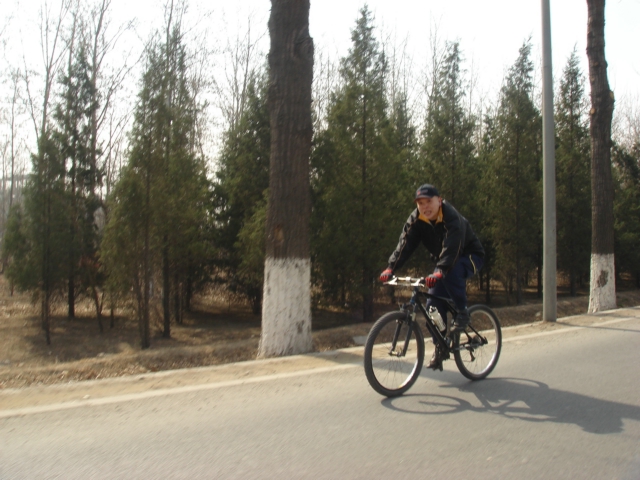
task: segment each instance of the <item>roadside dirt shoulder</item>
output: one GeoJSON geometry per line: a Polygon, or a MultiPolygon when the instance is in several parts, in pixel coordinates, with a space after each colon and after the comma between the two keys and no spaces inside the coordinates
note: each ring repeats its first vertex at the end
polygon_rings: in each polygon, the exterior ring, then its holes
{"type": "MultiPolygon", "coordinates": [[[[0,303],[0,390],[61,384],[73,384],[84,381],[138,376],[154,373],[251,361],[256,358],[260,332],[259,318],[236,316],[232,322],[225,314],[205,322],[201,319],[174,329],[170,340],[158,336],[153,339],[152,348],[143,351],[136,347],[136,329],[119,320],[114,328],[101,335],[96,334],[93,322],[89,317],[73,321],[58,319],[52,347],[44,345],[37,317],[18,304],[0,303]]],[[[371,323],[354,323],[347,325],[313,331],[314,352],[329,352],[360,345],[371,327],[371,323]]],[[[495,309],[504,327],[535,324],[540,319],[541,305],[537,303],[495,309]]],[[[560,318],[585,312],[589,300],[585,297],[558,300],[558,314],[560,318]]],[[[623,307],[640,305],[640,290],[623,292],[618,295],[618,306],[623,307]]],[[[541,323],[537,329],[554,329],[558,325],[541,323]]],[[[590,320],[598,317],[584,316],[590,320]]]]}
{"type": "MultiPolygon", "coordinates": [[[[342,368],[361,367],[363,347],[358,346],[325,352],[270,359],[240,362],[214,366],[153,372],[107,379],[77,382],[53,385],[35,385],[29,387],[0,390],[0,418],[84,406],[114,403],[176,393],[184,393],[263,381],[271,378],[303,375],[342,368]]],[[[574,330],[578,328],[598,328],[626,321],[630,318],[640,318],[640,307],[613,310],[597,315],[582,315],[567,317],[554,323],[541,322],[507,327],[503,330],[504,342],[521,341],[531,337],[574,330]]]]}

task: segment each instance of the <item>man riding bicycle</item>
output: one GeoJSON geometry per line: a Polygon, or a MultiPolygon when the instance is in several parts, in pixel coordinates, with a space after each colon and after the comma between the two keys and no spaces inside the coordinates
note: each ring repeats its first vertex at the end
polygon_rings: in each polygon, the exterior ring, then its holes
{"type": "MultiPolygon", "coordinates": [[[[404,226],[397,247],[388,260],[388,268],[384,270],[380,276],[382,282],[388,281],[396,270],[402,267],[421,242],[425,245],[436,265],[433,273],[425,278],[425,284],[432,295],[452,298],[459,312],[453,320],[453,331],[463,331],[469,323],[466,290],[466,279],[474,275],[482,268],[484,261],[484,249],[467,220],[450,204],[441,198],[437,189],[432,184],[424,184],[416,191],[414,201],[417,208],[411,213],[404,226]]],[[[436,299],[428,299],[427,308],[432,305],[436,308],[445,322],[447,313],[444,301],[436,299]]],[[[429,368],[442,370],[443,355],[437,347],[430,362],[429,368]]]]}

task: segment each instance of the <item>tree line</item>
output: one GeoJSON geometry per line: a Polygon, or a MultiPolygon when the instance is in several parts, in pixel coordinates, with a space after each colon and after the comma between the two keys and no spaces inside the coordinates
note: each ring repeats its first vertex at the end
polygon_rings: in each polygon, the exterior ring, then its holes
{"type": "MultiPolygon", "coordinates": [[[[245,72],[240,83],[235,77],[230,113],[213,169],[205,148],[207,102],[197,52],[185,39],[184,3],[166,3],[163,27],[155,32],[144,50],[139,88],[120,169],[104,159],[121,144],[109,141],[110,99],[122,77],[104,74],[100,58],[109,41],[98,21],[109,10],[106,0],[100,9],[84,15],[70,3],[60,45],[45,63],[45,89],[34,119],[38,139],[20,201],[10,203],[3,232],[2,255],[5,275],[16,288],[35,293],[41,304],[43,330],[50,342],[50,306],[57,299],[65,299],[70,317],[80,296],[93,300],[99,330],[103,330],[103,309],[131,305],[138,321],[142,348],[149,347],[151,317],[161,318],[164,336],[170,336],[172,322],[180,323],[193,298],[206,284],[215,283],[245,298],[257,314],[262,304],[271,136],[266,63],[253,67],[256,56],[249,38],[235,65],[245,72]]],[[[460,43],[433,44],[432,61],[417,103],[403,59],[378,35],[372,13],[364,6],[351,32],[351,49],[338,63],[316,57],[314,85],[314,127],[309,178],[311,189],[310,245],[313,306],[359,307],[364,320],[372,320],[374,299],[382,292],[376,278],[396,243],[402,225],[412,208],[413,193],[419,184],[432,183],[470,221],[488,253],[478,284],[491,303],[491,285],[499,282],[517,304],[522,302],[524,289],[533,282],[541,289],[542,251],[542,127],[530,38],[523,41],[494,101],[477,108],[471,100],[472,84],[460,43]]],[[[567,60],[555,91],[558,242],[558,266],[574,295],[589,276],[591,219],[590,148],[584,75],[575,50],[567,60]]],[[[640,288],[640,258],[635,247],[640,239],[640,136],[624,135],[613,146],[617,275],[631,274],[640,288]]],[[[423,275],[430,267],[427,257],[416,255],[406,268],[423,275]]]]}

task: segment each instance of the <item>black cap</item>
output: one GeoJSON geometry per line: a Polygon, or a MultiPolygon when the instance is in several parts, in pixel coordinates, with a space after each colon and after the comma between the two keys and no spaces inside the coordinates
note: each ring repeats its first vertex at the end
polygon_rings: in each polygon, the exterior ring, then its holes
{"type": "Polygon", "coordinates": [[[415,197],[414,201],[415,201],[421,198],[430,198],[436,196],[440,196],[438,191],[433,185],[429,184],[425,184],[420,186],[415,193],[415,197]]]}

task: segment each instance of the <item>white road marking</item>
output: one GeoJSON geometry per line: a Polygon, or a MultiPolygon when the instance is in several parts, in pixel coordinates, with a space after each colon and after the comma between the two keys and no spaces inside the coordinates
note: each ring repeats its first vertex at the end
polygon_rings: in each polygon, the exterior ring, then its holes
{"type": "Polygon", "coordinates": [[[559,324],[563,326],[563,328],[531,334],[511,337],[502,340],[503,343],[523,340],[539,337],[583,330],[589,328],[596,328],[619,323],[631,320],[637,319],[637,317],[625,317],[606,321],[601,323],[590,325],[581,325],[559,324]]]}
{"type": "Polygon", "coordinates": [[[97,398],[92,398],[52,404],[0,411],[0,418],[51,412],[55,411],[88,406],[98,406],[139,400],[176,394],[196,392],[234,386],[244,385],[269,381],[279,379],[289,378],[318,373],[323,373],[355,367],[359,364],[344,364],[340,365],[266,375],[252,378],[225,381],[202,384],[152,390],[137,393],[97,398]]]}

